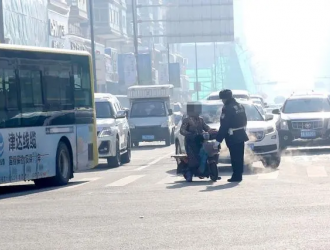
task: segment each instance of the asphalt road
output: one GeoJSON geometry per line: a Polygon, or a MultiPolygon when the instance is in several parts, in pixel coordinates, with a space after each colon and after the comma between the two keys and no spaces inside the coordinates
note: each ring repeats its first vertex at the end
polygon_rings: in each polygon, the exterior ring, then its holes
{"type": "Polygon", "coordinates": [[[133,152],[132,163],[116,168],[110,169],[104,164],[90,171],[76,174],[70,185],[61,188],[37,189],[31,184],[17,184],[0,188],[0,249],[32,249],[36,250],[55,249],[103,249],[107,250],[128,249],[158,249],[273,249],[330,249],[330,223],[328,219],[330,212],[330,179],[329,148],[290,151],[283,156],[281,166],[275,171],[264,169],[260,163],[254,164],[252,168],[246,169],[243,183],[237,184],[230,184],[225,181],[231,174],[229,166],[219,167],[223,179],[214,184],[206,180],[196,180],[192,183],[185,183],[181,177],[175,176],[175,163],[170,157],[175,147],[158,146],[143,146],[133,152]]]}

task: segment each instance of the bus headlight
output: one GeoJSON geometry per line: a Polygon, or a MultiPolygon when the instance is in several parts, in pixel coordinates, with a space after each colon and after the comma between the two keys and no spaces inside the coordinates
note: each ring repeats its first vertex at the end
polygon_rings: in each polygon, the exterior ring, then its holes
{"type": "Polygon", "coordinates": [[[280,123],[280,129],[283,130],[288,130],[288,125],[287,121],[283,120],[281,120],[280,123]]]}
{"type": "Polygon", "coordinates": [[[102,138],[103,137],[111,136],[113,132],[111,128],[103,128],[103,130],[99,133],[98,137],[102,138]]]}

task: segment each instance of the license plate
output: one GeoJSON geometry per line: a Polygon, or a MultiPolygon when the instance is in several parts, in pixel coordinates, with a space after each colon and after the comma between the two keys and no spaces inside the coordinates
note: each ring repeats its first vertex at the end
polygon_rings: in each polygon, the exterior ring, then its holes
{"type": "Polygon", "coordinates": [[[142,139],[145,140],[153,140],[154,139],[154,135],[142,135],[142,139]]]}
{"type": "Polygon", "coordinates": [[[250,150],[254,150],[254,144],[248,144],[248,146],[250,150]]]}
{"type": "Polygon", "coordinates": [[[304,138],[309,138],[316,137],[316,132],[314,131],[301,131],[301,137],[304,138]]]}

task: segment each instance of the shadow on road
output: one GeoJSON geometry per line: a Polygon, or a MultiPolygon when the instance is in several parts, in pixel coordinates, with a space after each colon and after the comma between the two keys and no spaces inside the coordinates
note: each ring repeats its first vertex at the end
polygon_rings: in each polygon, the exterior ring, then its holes
{"type": "Polygon", "coordinates": [[[44,188],[39,188],[32,183],[30,184],[16,185],[0,186],[0,200],[5,199],[23,196],[45,192],[46,192],[63,188],[71,186],[73,186],[85,183],[88,181],[75,181],[77,182],[72,182],[65,186],[54,187],[44,188]]]}
{"type": "Polygon", "coordinates": [[[124,166],[125,165],[121,165],[117,167],[110,167],[108,164],[104,163],[102,164],[97,165],[95,168],[94,168],[81,171],[78,172],[81,173],[96,172],[98,172],[107,171],[107,170],[119,168],[124,166]]]}
{"type": "Polygon", "coordinates": [[[164,148],[169,147],[165,145],[153,145],[147,144],[149,145],[143,145],[138,147],[134,147],[133,146],[132,151],[143,151],[155,149],[164,148]]]}
{"type": "Polygon", "coordinates": [[[189,187],[193,186],[197,186],[214,185],[212,184],[215,183],[210,180],[200,180],[196,177],[193,182],[186,182],[182,176],[183,180],[181,181],[176,181],[173,185],[165,187],[168,189],[176,189],[189,187]]]}
{"type": "Polygon", "coordinates": [[[330,144],[328,140],[325,140],[318,139],[314,140],[298,140],[293,142],[291,146],[282,151],[282,156],[292,156],[311,155],[318,155],[328,153],[330,152],[330,144]]]}
{"type": "Polygon", "coordinates": [[[198,192],[206,192],[217,191],[226,189],[233,188],[239,185],[239,183],[226,183],[226,184],[214,186],[206,186],[206,189],[205,190],[201,190],[198,192]]]}

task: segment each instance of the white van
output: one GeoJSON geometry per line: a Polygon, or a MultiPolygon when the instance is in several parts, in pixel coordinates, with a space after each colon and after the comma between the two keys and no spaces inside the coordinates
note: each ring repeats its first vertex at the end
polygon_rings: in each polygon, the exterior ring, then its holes
{"type": "Polygon", "coordinates": [[[114,167],[121,165],[121,163],[126,163],[130,162],[131,158],[131,139],[129,125],[126,117],[126,113],[124,109],[116,97],[110,94],[104,93],[94,93],[96,115],[97,133],[97,141],[99,156],[99,158],[103,158],[107,159],[108,165],[114,167]]]}
{"type": "Polygon", "coordinates": [[[165,141],[167,146],[174,144],[174,133],[175,125],[172,108],[170,107],[171,103],[171,97],[173,94],[173,85],[145,85],[143,86],[133,86],[128,89],[128,95],[130,102],[129,122],[133,145],[138,147],[140,142],[144,142],[165,141]]]}

